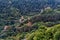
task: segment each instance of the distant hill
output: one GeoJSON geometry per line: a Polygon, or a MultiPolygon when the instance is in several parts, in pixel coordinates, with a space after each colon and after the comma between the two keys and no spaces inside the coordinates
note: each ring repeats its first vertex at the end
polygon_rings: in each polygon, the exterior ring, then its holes
{"type": "Polygon", "coordinates": [[[39,13],[40,13],[41,9],[43,9],[49,6],[53,9],[58,8],[58,5],[60,5],[60,0],[0,0],[0,22],[1,20],[0,25],[1,23],[0,27],[2,25],[5,25],[5,23],[8,24],[9,23],[10,25],[10,23],[14,24],[15,22],[12,20],[18,20],[19,19],[21,15],[33,15],[39,13]],[[2,24],[2,23],[3,23],[4,24],[2,24]]]}
{"type": "Polygon", "coordinates": [[[60,5],[60,0],[0,0],[0,13],[6,13],[3,11],[7,11],[5,12],[10,13],[9,10],[11,7],[14,7],[20,10],[21,14],[24,14],[32,12],[40,12],[40,9],[42,9],[48,6],[53,7],[51,8],[56,8],[59,3],[60,5]]]}

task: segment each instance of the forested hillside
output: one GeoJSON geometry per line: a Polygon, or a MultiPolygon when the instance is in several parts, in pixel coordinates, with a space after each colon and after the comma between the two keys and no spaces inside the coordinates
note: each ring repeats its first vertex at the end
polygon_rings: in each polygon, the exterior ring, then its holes
{"type": "Polygon", "coordinates": [[[4,25],[6,25],[8,22],[9,26],[11,23],[14,24],[16,22],[12,20],[18,20],[19,19],[21,15],[27,15],[32,16],[40,13],[43,8],[44,11],[45,8],[49,6],[50,7],[53,9],[59,8],[60,7],[59,3],[60,5],[60,1],[58,0],[59,1],[55,0],[0,0],[0,19],[1,23],[0,21],[1,26],[4,25]]]}
{"type": "Polygon", "coordinates": [[[60,0],[0,0],[0,40],[60,40],[60,0]],[[23,23],[20,23],[21,16],[23,16],[22,19],[23,17],[24,21],[23,23]],[[5,28],[6,26],[7,28],[8,29],[5,28]]]}

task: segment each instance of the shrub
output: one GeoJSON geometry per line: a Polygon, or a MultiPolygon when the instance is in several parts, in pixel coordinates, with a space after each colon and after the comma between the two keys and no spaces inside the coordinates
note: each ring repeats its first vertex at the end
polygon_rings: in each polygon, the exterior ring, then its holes
{"type": "Polygon", "coordinates": [[[25,39],[27,40],[33,40],[34,35],[35,36],[33,32],[32,34],[28,35],[30,36],[25,39]]]}
{"type": "Polygon", "coordinates": [[[60,40],[60,31],[57,31],[54,35],[54,40],[60,40]]]}
{"type": "Polygon", "coordinates": [[[50,27],[54,25],[56,24],[53,22],[47,22],[44,24],[48,27],[50,27]]]}

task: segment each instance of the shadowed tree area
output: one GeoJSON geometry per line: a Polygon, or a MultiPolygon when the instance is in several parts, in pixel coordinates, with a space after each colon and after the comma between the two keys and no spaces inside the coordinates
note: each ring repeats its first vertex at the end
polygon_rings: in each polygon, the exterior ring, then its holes
{"type": "Polygon", "coordinates": [[[1,0],[0,1],[0,40],[60,40],[60,1],[58,0],[3,0],[5,1],[1,0]]]}

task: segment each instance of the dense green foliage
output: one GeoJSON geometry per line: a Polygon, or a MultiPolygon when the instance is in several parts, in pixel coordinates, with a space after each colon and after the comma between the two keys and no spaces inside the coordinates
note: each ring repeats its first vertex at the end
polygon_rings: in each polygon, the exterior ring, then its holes
{"type": "MultiPolygon", "coordinates": [[[[51,28],[47,28],[48,27],[42,26],[40,25],[40,28],[34,32],[30,34],[29,34],[29,36],[26,36],[27,39],[26,40],[59,40],[60,37],[60,32],[59,31],[60,31],[60,24],[52,26],[51,28]]],[[[27,35],[28,35],[28,34],[27,35]]]]}
{"type": "Polygon", "coordinates": [[[41,1],[37,0],[39,1],[33,0],[34,1],[28,0],[6,0],[8,1],[5,0],[5,2],[1,0],[0,4],[1,2],[0,7],[1,7],[0,10],[1,8],[0,13],[0,40],[25,40],[23,39],[28,40],[60,40],[60,5],[59,7],[60,2],[56,2],[56,0],[55,1],[53,0],[39,0],[41,1]],[[33,23],[32,27],[29,27],[26,25],[27,21],[27,19],[26,21],[26,23],[23,24],[19,30],[19,26],[18,29],[15,30],[15,26],[16,27],[20,25],[19,20],[21,15],[23,15],[25,18],[26,19],[28,18],[26,17],[30,17],[33,23]],[[3,29],[5,25],[7,25],[11,26],[11,29],[7,30],[9,31],[4,31],[3,33],[3,29]],[[43,9],[43,12],[40,11],[43,9]],[[3,4],[5,5],[2,5],[3,4]],[[49,6],[51,7],[48,7],[49,6]]]}
{"type": "Polygon", "coordinates": [[[53,0],[0,0],[0,19],[1,23],[0,21],[0,26],[5,26],[6,24],[10,25],[14,25],[14,22],[15,24],[17,19],[18,20],[19,19],[21,15],[31,15],[29,16],[33,15],[40,14],[41,10],[42,9],[43,9],[49,6],[53,9],[58,8],[60,7],[60,5],[59,7],[60,1],[58,0],[59,1],[53,0]],[[14,20],[15,20],[15,21],[14,21],[14,20]]]}
{"type": "MultiPolygon", "coordinates": [[[[6,31],[8,32],[0,33],[0,37],[2,33],[3,35],[0,40],[20,40],[24,39],[29,40],[60,40],[60,16],[59,18],[60,14],[60,12],[59,14],[60,9],[56,9],[54,10],[50,9],[48,10],[44,10],[44,12],[37,16],[36,16],[31,19],[34,23],[34,24],[32,25],[37,27],[32,27],[30,28],[29,26],[29,28],[24,24],[22,28],[18,30],[21,30],[21,32],[19,31],[15,31],[14,33],[14,27],[11,28],[13,29],[6,31]],[[35,17],[35,21],[34,19],[35,17]],[[48,11],[48,12],[47,13],[47,11],[48,11]],[[40,18],[40,19],[39,20],[39,18],[40,18]],[[41,20],[41,18],[42,18],[42,19],[41,20]],[[50,18],[50,19],[49,20],[49,18],[50,18]],[[23,29],[24,29],[24,30],[23,31],[23,29]],[[26,30],[28,31],[25,31],[26,30]]],[[[20,24],[18,22],[13,25],[16,26],[20,24]]],[[[9,20],[10,20],[10,19],[9,18],[9,20]]],[[[3,27],[2,26],[2,28],[3,28],[3,27]]]]}
{"type": "MultiPolygon", "coordinates": [[[[13,35],[4,39],[5,40],[19,40],[23,39],[30,40],[59,40],[60,38],[60,24],[54,25],[55,26],[48,27],[43,24],[43,22],[37,22],[36,25],[38,25],[38,29],[35,31],[33,30],[29,32],[17,33],[17,35],[13,36],[13,35]]],[[[10,32],[10,34],[11,34],[11,33],[10,32]]]]}

